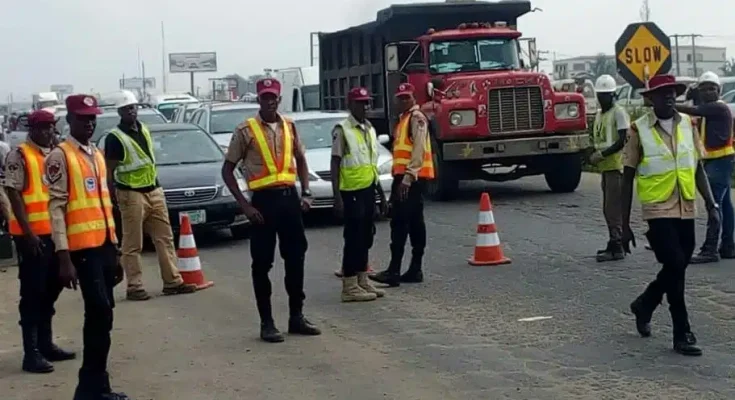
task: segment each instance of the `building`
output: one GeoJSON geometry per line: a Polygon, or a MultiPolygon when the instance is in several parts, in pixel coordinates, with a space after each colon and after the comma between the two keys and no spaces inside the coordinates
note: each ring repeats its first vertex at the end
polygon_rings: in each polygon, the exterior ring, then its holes
{"type": "Polygon", "coordinates": [[[727,60],[726,47],[696,46],[696,58],[694,50],[690,44],[684,45],[680,45],[678,51],[678,64],[677,61],[677,51],[672,42],[672,73],[681,76],[697,77],[708,70],[719,74],[723,73],[722,69],[727,60]],[[696,59],[696,71],[694,61],[696,59]]]}
{"type": "MultiPolygon", "coordinates": [[[[583,74],[589,74],[594,75],[593,69],[599,57],[597,54],[592,56],[582,56],[564,59],[554,60],[553,65],[554,72],[552,76],[556,79],[564,79],[573,78],[578,75],[583,74]]],[[[613,63],[610,65],[615,65],[616,60],[614,55],[604,55],[608,63],[613,63]]]]}

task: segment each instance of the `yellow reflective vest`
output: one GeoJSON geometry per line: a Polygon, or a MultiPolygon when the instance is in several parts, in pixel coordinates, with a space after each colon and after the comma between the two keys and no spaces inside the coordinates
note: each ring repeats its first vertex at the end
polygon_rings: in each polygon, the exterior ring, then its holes
{"type": "Polygon", "coordinates": [[[375,129],[370,124],[366,133],[352,123],[349,118],[342,121],[339,125],[342,129],[344,140],[346,147],[341,161],[339,189],[342,191],[352,191],[364,189],[369,187],[377,182],[378,176],[377,166],[378,158],[377,137],[375,129]]]}
{"type": "Polygon", "coordinates": [[[695,177],[697,162],[697,149],[695,145],[693,127],[690,119],[687,115],[679,114],[681,118],[673,137],[676,150],[676,156],[665,144],[658,129],[653,125],[647,114],[635,121],[642,150],[642,159],[637,168],[637,190],[640,201],[644,204],[658,203],[663,202],[670,198],[677,186],[683,198],[687,200],[694,200],[696,196],[696,188],[695,177]]]}
{"type": "MultiPolygon", "coordinates": [[[[618,137],[618,129],[615,116],[618,109],[624,112],[619,106],[615,105],[611,109],[604,113],[598,110],[594,123],[593,135],[592,140],[594,148],[599,151],[605,150],[614,144],[618,137]]],[[[621,172],[623,168],[622,157],[622,150],[606,157],[595,165],[595,169],[601,172],[617,170],[621,172]]]]}
{"type": "Polygon", "coordinates": [[[142,149],[134,139],[117,128],[113,129],[110,133],[116,136],[122,145],[124,151],[124,155],[123,159],[114,171],[114,177],[115,181],[128,187],[136,189],[155,185],[157,175],[155,167],[155,158],[151,135],[147,127],[141,123],[141,133],[144,137],[146,141],[150,156],[142,149]]]}

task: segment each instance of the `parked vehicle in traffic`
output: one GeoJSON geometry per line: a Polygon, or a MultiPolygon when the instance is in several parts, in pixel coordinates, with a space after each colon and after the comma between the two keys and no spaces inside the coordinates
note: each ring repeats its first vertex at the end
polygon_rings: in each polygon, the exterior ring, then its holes
{"type": "Polygon", "coordinates": [[[188,123],[193,112],[197,109],[201,107],[204,103],[185,103],[178,106],[170,119],[170,122],[175,123],[188,123]]]}
{"type": "Polygon", "coordinates": [[[199,109],[195,110],[190,118],[189,122],[199,126],[212,136],[225,152],[230,142],[230,139],[236,127],[251,117],[255,116],[259,109],[259,105],[255,103],[231,102],[215,102],[203,105],[199,109]]]}
{"type": "Polygon", "coordinates": [[[722,96],[722,100],[726,103],[727,103],[731,110],[734,120],[735,118],[735,90],[731,90],[731,91],[726,93],[722,96]]]}
{"type": "Polygon", "coordinates": [[[279,80],[281,84],[281,102],[279,106],[279,112],[298,112],[314,110],[320,110],[319,72],[319,68],[315,66],[308,67],[298,67],[278,69],[273,71],[275,78],[279,80]]]}
{"type": "Polygon", "coordinates": [[[438,199],[449,199],[457,195],[460,180],[504,181],[543,174],[550,189],[555,192],[573,192],[581,180],[583,150],[589,146],[584,97],[579,93],[554,93],[546,73],[525,70],[520,53],[521,33],[516,29],[518,18],[532,11],[530,0],[493,2],[465,1],[393,5],[377,12],[377,20],[336,32],[319,34],[321,104],[327,110],[345,110],[345,89],[358,83],[372,92],[373,102],[367,117],[380,132],[388,132],[400,115],[393,102],[394,93],[403,82],[415,86],[415,98],[428,117],[436,178],[427,183],[428,196],[438,199]],[[363,51],[355,51],[357,43],[364,47],[363,51]]]}
{"type": "Polygon", "coordinates": [[[155,109],[159,111],[165,116],[167,120],[170,120],[174,112],[181,104],[190,103],[199,103],[200,101],[196,98],[188,94],[164,94],[160,95],[151,96],[150,103],[155,109]]]}
{"type": "MultiPolygon", "coordinates": [[[[96,143],[99,138],[107,133],[118,125],[120,121],[120,118],[115,107],[101,107],[103,111],[103,114],[97,116],[97,125],[91,141],[96,143]]],[[[169,123],[163,115],[163,114],[147,105],[140,105],[138,111],[138,121],[147,125],[148,126],[169,123]]],[[[68,133],[68,126],[67,124],[61,134],[64,136],[68,133]]]]}
{"type": "MultiPolygon", "coordinates": [[[[332,129],[350,114],[343,112],[308,111],[300,113],[288,113],[284,115],[292,119],[300,140],[306,151],[306,158],[310,171],[310,189],[313,194],[312,209],[323,209],[333,207],[334,201],[330,170],[332,138],[332,129]]],[[[378,145],[378,165],[379,181],[387,198],[391,192],[392,177],[391,173],[392,165],[392,154],[384,146],[378,145]]],[[[378,141],[384,144],[390,140],[388,134],[379,135],[378,141]]]]}
{"type": "MultiPolygon", "coordinates": [[[[623,84],[616,91],[616,102],[630,112],[632,112],[635,108],[644,106],[644,100],[640,93],[643,89],[632,89],[631,84],[623,84]]],[[[676,77],[677,82],[683,83],[689,87],[696,84],[698,78],[688,77],[676,77]]],[[[682,103],[686,101],[689,88],[686,92],[677,98],[677,102],[682,103]]]]}
{"type": "Polygon", "coordinates": [[[15,129],[10,130],[6,133],[5,137],[5,141],[11,148],[16,147],[20,144],[24,142],[27,136],[29,128],[28,123],[29,112],[22,112],[17,114],[15,126],[15,129]]]}
{"type": "MultiPolygon", "coordinates": [[[[222,181],[220,172],[224,158],[224,153],[212,138],[198,126],[191,124],[164,123],[166,124],[152,124],[148,126],[153,142],[158,179],[164,191],[172,228],[176,233],[180,228],[180,219],[184,214],[188,215],[195,232],[229,229],[235,238],[247,237],[249,222],[229,190],[222,181]]],[[[236,170],[235,175],[241,191],[247,192],[247,185],[240,171],[236,170]]],[[[105,134],[94,141],[104,152],[105,134]]]]}

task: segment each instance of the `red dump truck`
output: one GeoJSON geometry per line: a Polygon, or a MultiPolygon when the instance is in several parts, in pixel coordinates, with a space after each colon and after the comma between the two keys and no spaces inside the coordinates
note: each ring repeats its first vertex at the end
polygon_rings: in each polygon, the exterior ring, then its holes
{"type": "Polygon", "coordinates": [[[436,176],[427,189],[432,198],[446,200],[457,194],[458,181],[479,179],[495,181],[513,180],[526,176],[543,174],[550,189],[555,192],[573,192],[581,179],[581,155],[590,142],[586,132],[585,99],[581,94],[555,92],[546,74],[528,70],[521,59],[520,32],[516,30],[517,18],[532,11],[530,1],[512,1],[494,2],[479,1],[394,5],[378,12],[375,21],[336,32],[319,34],[321,105],[324,110],[345,110],[348,89],[357,85],[369,88],[374,97],[369,117],[379,133],[390,133],[398,118],[393,102],[393,95],[399,83],[410,82],[417,88],[416,99],[429,118],[436,176]]]}

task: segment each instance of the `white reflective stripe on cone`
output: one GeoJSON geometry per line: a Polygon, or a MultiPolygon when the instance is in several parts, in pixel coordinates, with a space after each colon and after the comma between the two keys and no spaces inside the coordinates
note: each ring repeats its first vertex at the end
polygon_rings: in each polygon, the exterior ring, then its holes
{"type": "Polygon", "coordinates": [[[191,249],[196,247],[195,242],[193,235],[189,234],[191,235],[184,235],[180,236],[180,241],[179,248],[187,249],[191,249]]]}
{"type": "Polygon", "coordinates": [[[194,257],[190,258],[179,258],[178,263],[178,268],[180,272],[190,272],[197,271],[201,270],[201,265],[199,257],[194,257]]]}
{"type": "Polygon", "coordinates": [[[480,213],[479,211],[478,225],[488,225],[493,224],[495,223],[494,218],[493,212],[491,211],[481,211],[480,213]]]}
{"type": "Polygon", "coordinates": [[[476,246],[481,247],[496,246],[500,246],[500,241],[497,232],[491,233],[481,233],[477,234],[477,239],[476,246]]]}

